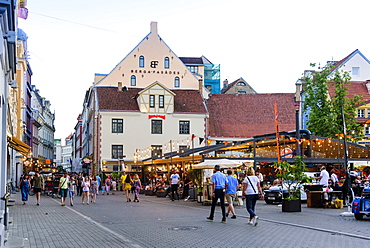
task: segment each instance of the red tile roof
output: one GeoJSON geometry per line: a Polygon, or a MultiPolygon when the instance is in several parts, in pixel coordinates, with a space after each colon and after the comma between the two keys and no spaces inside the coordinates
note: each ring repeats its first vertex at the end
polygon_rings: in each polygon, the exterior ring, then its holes
{"type": "Polygon", "coordinates": [[[225,94],[216,94],[211,96],[207,103],[210,118],[209,121],[209,135],[212,137],[251,137],[268,133],[272,133],[276,132],[274,112],[274,102],[276,102],[278,110],[279,131],[288,131],[295,130],[295,116],[296,108],[294,104],[295,93],[278,93],[274,94],[245,94],[241,95],[225,94]]]}
{"type": "MultiPolygon", "coordinates": [[[[127,88],[127,90],[122,91],[118,91],[118,87],[106,87],[102,86],[100,87],[96,87],[98,99],[98,102],[100,110],[123,111],[140,111],[136,98],[137,94],[144,88],[127,88]]],[[[174,98],[174,112],[181,113],[206,113],[202,98],[198,90],[171,90],[176,94],[174,98]]]]}
{"type": "MultiPolygon", "coordinates": [[[[366,84],[370,82],[362,81],[350,81],[350,84],[347,85],[348,91],[347,97],[352,98],[356,95],[362,96],[365,102],[370,101],[370,95],[368,90],[366,84]]],[[[329,93],[332,97],[334,94],[335,90],[335,86],[332,84],[330,84],[328,88],[329,88],[329,93]]]]}

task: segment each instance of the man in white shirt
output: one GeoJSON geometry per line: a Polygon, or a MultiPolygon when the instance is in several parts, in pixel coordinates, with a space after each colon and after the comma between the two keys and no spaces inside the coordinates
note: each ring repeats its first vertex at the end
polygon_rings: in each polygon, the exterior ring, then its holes
{"type": "Polygon", "coordinates": [[[320,180],[319,184],[322,185],[324,185],[324,187],[328,187],[329,175],[330,174],[326,171],[326,167],[325,166],[321,167],[321,172],[319,177],[317,177],[315,178],[320,180]]]}
{"type": "Polygon", "coordinates": [[[178,174],[178,172],[173,172],[170,177],[171,181],[171,200],[174,201],[174,194],[176,190],[176,194],[177,196],[179,201],[178,187],[179,179],[180,178],[178,174]]]}

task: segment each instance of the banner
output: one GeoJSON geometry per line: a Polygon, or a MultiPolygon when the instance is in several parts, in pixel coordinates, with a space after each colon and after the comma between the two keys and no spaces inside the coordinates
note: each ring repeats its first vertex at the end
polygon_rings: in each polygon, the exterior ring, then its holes
{"type": "Polygon", "coordinates": [[[18,17],[26,20],[28,17],[28,9],[26,8],[19,8],[18,11],[18,17]]]}

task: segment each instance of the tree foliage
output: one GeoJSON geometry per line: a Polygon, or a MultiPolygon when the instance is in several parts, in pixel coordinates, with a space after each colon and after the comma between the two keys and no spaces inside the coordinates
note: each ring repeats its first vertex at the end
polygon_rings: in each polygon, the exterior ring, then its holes
{"type": "Polygon", "coordinates": [[[357,137],[362,135],[362,130],[360,125],[356,121],[357,110],[356,107],[364,103],[362,97],[356,95],[352,98],[348,98],[348,86],[350,83],[351,78],[348,72],[339,71],[339,68],[335,68],[331,65],[323,67],[322,71],[312,73],[311,76],[302,77],[304,94],[305,94],[303,109],[309,116],[307,124],[308,129],[315,135],[326,137],[334,137],[335,135],[343,133],[342,106],[343,108],[347,131],[351,130],[353,135],[357,137]],[[329,94],[329,86],[334,87],[334,93],[329,94]]]}

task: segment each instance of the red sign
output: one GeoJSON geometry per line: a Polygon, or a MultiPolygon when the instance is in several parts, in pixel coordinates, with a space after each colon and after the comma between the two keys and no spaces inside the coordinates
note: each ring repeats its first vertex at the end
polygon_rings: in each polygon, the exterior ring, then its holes
{"type": "Polygon", "coordinates": [[[148,119],[155,118],[156,117],[161,118],[165,120],[166,118],[166,116],[164,115],[148,115],[148,119]]]}

